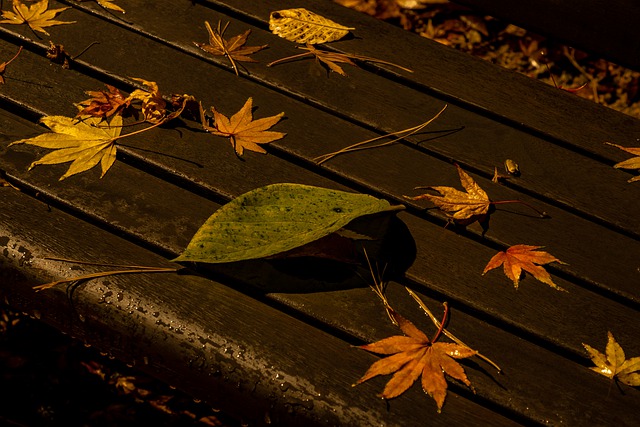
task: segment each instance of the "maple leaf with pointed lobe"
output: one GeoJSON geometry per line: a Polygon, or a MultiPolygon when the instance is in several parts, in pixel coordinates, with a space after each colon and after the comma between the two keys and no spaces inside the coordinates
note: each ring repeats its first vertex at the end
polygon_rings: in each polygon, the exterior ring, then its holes
{"type": "MultiPolygon", "coordinates": [[[[640,170],[640,147],[626,147],[619,145],[607,142],[606,144],[610,145],[634,155],[637,156],[618,163],[614,165],[615,168],[628,169],[636,169],[640,170]]],[[[630,183],[632,182],[640,181],[640,176],[636,176],[626,181],[630,183]]]]}
{"type": "Polygon", "coordinates": [[[214,126],[209,126],[202,111],[201,118],[203,128],[212,134],[229,138],[238,156],[242,156],[245,149],[264,154],[267,152],[258,144],[265,144],[283,138],[286,134],[281,132],[269,131],[270,128],[280,121],[284,114],[283,112],[274,116],[253,120],[252,109],[252,97],[248,99],[242,108],[230,118],[217,111],[215,108],[211,107],[214,117],[214,126]]]}
{"type": "Polygon", "coordinates": [[[620,345],[615,340],[612,333],[608,331],[608,341],[605,350],[605,354],[590,346],[584,343],[582,344],[589,354],[592,361],[596,366],[589,368],[592,370],[611,379],[616,379],[621,382],[630,386],[640,386],[640,357],[635,357],[630,359],[626,359],[624,351],[620,345]]]}
{"type": "Polygon", "coordinates": [[[548,253],[543,251],[537,251],[543,246],[533,246],[520,244],[509,247],[506,251],[499,252],[493,257],[486,266],[482,274],[484,275],[489,271],[503,265],[505,275],[513,282],[516,289],[518,288],[520,277],[523,270],[529,273],[538,280],[558,290],[565,290],[554,283],[549,273],[541,266],[553,262],[565,263],[548,253]]]}
{"type": "Polygon", "coordinates": [[[463,368],[455,359],[460,359],[477,355],[476,351],[468,347],[454,343],[443,343],[437,342],[440,330],[431,341],[427,336],[408,320],[390,309],[389,313],[393,316],[404,335],[392,336],[373,343],[358,347],[377,354],[391,355],[375,362],[359,380],[354,385],[359,384],[376,376],[394,374],[388,382],[380,396],[385,399],[391,399],[402,394],[420,377],[423,390],[435,400],[439,413],[446,399],[447,385],[445,374],[471,387],[470,383],[463,368]]]}
{"type": "Polygon", "coordinates": [[[212,29],[209,22],[205,21],[205,25],[209,34],[209,44],[193,42],[195,45],[206,52],[216,56],[224,56],[228,58],[237,76],[239,73],[236,61],[241,62],[259,62],[248,56],[268,47],[268,45],[256,46],[245,46],[251,31],[250,29],[241,34],[235,36],[227,40],[224,39],[224,33],[229,25],[229,21],[222,29],[220,20],[215,31],[212,29]]]}
{"type": "Polygon", "coordinates": [[[8,11],[3,11],[2,15],[5,19],[0,22],[0,24],[21,24],[26,23],[32,30],[41,32],[49,36],[49,33],[44,28],[56,25],[76,23],[72,21],[69,22],[54,20],[55,16],[62,11],[69,9],[69,7],[48,10],[48,0],[42,0],[29,6],[25,5],[19,0],[13,0],[12,7],[14,12],[8,11]]]}
{"type": "Polygon", "coordinates": [[[45,164],[56,164],[72,162],[66,173],[59,178],[62,180],[68,177],[88,170],[100,163],[102,171],[101,178],[103,177],[116,160],[116,147],[115,142],[120,136],[122,125],[122,116],[115,115],[107,127],[99,125],[102,119],[97,117],[87,117],[82,120],[61,116],[45,116],[40,121],[53,131],[35,137],[16,141],[9,145],[26,144],[55,150],[35,161],[29,166],[29,170],[38,165],[45,164]]]}
{"type": "Polygon", "coordinates": [[[467,224],[482,219],[488,214],[491,202],[486,192],[465,172],[455,163],[465,193],[452,187],[442,186],[419,187],[433,190],[441,194],[438,195],[425,194],[413,197],[404,196],[412,200],[417,200],[426,199],[432,202],[441,210],[456,221],[467,224]]]}

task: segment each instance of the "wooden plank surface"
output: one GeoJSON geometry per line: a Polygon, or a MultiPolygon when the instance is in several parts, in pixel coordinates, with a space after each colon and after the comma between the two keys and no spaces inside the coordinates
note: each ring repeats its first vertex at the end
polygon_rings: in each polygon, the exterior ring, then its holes
{"type": "MultiPolygon", "coordinates": [[[[496,425],[512,422],[553,424],[582,423],[633,425],[640,399],[637,389],[607,399],[610,383],[591,372],[581,342],[603,348],[607,330],[612,330],[630,356],[640,353],[638,334],[640,227],[636,216],[639,187],[625,182],[631,175],[610,166],[622,155],[603,144],[605,136],[624,145],[637,134],[639,121],[589,104],[512,73],[507,73],[328,2],[309,2],[319,13],[356,28],[356,38],[335,44],[335,48],[379,57],[415,68],[415,74],[397,75],[396,71],[348,68],[349,78],[326,74],[313,60],[266,68],[264,62],[298,52],[291,44],[266,32],[267,11],[290,6],[289,2],[152,2],[125,3],[127,24],[89,3],[74,4],[65,17],[80,24],[51,30],[57,42],[76,53],[86,45],[88,27],[100,42],[67,71],[43,58],[45,45],[24,28],[0,27],[0,56],[9,58],[21,44],[26,49],[10,68],[0,95],[0,121],[3,131],[0,167],[18,187],[52,205],[57,222],[53,232],[38,220],[45,206],[19,194],[11,194],[1,208],[3,235],[18,240],[34,254],[94,258],[109,254],[108,262],[153,259],[178,255],[200,224],[223,203],[253,188],[276,182],[295,182],[369,193],[409,206],[398,218],[397,229],[406,232],[391,245],[392,252],[416,248],[412,265],[389,286],[396,309],[418,320],[421,315],[401,285],[412,286],[433,310],[445,299],[455,310],[450,326],[454,333],[500,363],[506,374],[498,375],[482,362],[465,364],[477,394],[454,384],[445,409],[434,422],[458,423],[474,418],[496,425]],[[23,146],[7,148],[9,142],[42,132],[35,122],[40,115],[73,115],[86,90],[98,90],[107,82],[129,93],[136,87],[130,76],[158,82],[163,93],[189,93],[229,115],[253,96],[258,118],[286,111],[286,120],[277,125],[288,137],[269,146],[267,157],[250,153],[240,162],[227,142],[199,131],[193,121],[128,139],[113,169],[100,181],[96,170],[57,183],[66,166],[26,168],[45,151],[23,146]],[[521,198],[551,215],[542,220],[519,206],[492,213],[489,230],[443,228],[444,216],[403,198],[417,185],[459,185],[452,160],[471,172],[493,200],[521,198]],[[560,293],[527,277],[517,292],[499,270],[480,277],[484,265],[497,250],[519,243],[542,245],[569,265],[548,267],[557,283],[570,292],[560,293]],[[223,59],[205,56],[191,42],[207,40],[203,20],[231,20],[230,35],[251,27],[250,45],[269,43],[270,49],[256,55],[262,64],[248,64],[239,79],[223,59]],[[312,158],[379,134],[413,126],[433,115],[447,102],[451,105],[426,134],[386,149],[343,156],[318,167],[312,158]],[[490,182],[490,175],[507,157],[519,160],[523,174],[501,186],[490,182]],[[17,211],[37,213],[26,221],[16,222],[17,211]],[[478,92],[465,83],[479,83],[478,92]],[[54,247],[45,243],[53,235],[54,247]]],[[[347,346],[396,334],[362,277],[368,272],[346,269],[338,279],[320,274],[325,264],[302,265],[318,273],[318,277],[300,276],[300,265],[259,261],[216,267],[200,272],[214,281],[192,276],[156,280],[121,278],[81,287],[77,293],[83,309],[112,309],[99,301],[98,289],[133,296],[117,303],[119,312],[142,303],[180,312],[180,321],[193,332],[216,331],[220,341],[241,339],[243,348],[267,350],[259,364],[237,367],[237,376],[250,384],[273,363],[284,365],[282,374],[306,385],[296,390],[301,403],[274,402],[274,417],[290,424],[328,419],[341,424],[362,424],[360,409],[383,423],[409,425],[433,413],[433,403],[416,391],[390,402],[390,413],[375,396],[385,381],[349,388],[374,358],[347,346]],[[320,383],[339,394],[306,409],[320,383]],[[207,308],[219,297],[224,299],[220,313],[207,308]],[[353,411],[331,413],[325,408],[353,406],[353,411]],[[331,373],[336,361],[344,359],[340,372],[331,373]],[[232,301],[243,301],[236,311],[232,301]]],[[[166,348],[153,338],[166,333],[167,322],[156,323],[152,310],[126,315],[109,332],[101,322],[77,322],[60,292],[31,294],[26,286],[67,273],[52,265],[25,272],[9,262],[11,274],[32,275],[7,290],[25,311],[37,310],[48,321],[100,347],[114,347],[114,341],[99,341],[98,332],[128,343],[117,357],[143,356],[146,349],[173,361],[156,364],[153,357],[146,369],[196,395],[214,401],[218,397],[190,366],[184,373],[183,337],[166,348]],[[148,326],[139,336],[130,332],[135,322],[148,326]],[[140,335],[146,338],[144,351],[132,347],[140,335]]],[[[260,402],[252,419],[260,416],[276,382],[255,393],[244,387],[229,393],[228,405],[240,405],[246,394],[260,402]]],[[[228,359],[221,344],[203,356],[207,361],[228,359]]],[[[232,382],[212,379],[226,391],[232,382]]]]}

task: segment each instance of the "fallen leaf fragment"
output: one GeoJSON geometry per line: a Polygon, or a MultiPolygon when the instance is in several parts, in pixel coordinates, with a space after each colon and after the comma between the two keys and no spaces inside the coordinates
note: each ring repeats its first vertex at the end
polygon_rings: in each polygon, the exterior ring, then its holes
{"type": "Polygon", "coordinates": [[[48,116],[41,119],[41,122],[51,129],[54,133],[45,133],[32,138],[16,141],[9,145],[26,144],[56,150],[47,154],[40,159],[35,161],[29,166],[29,170],[38,165],[45,164],[56,164],[72,162],[66,173],[59,178],[62,180],[68,177],[88,170],[100,163],[102,171],[101,179],[116,160],[116,150],[115,141],[120,135],[122,124],[122,116],[114,116],[108,126],[100,123],[102,118],[94,117],[89,117],[79,120],[62,116],[48,116]]]}
{"type": "Polygon", "coordinates": [[[5,83],[4,74],[5,71],[7,66],[16,59],[21,52],[23,48],[20,46],[18,51],[11,59],[0,64],[0,84],[4,84],[5,83]]]}
{"type": "Polygon", "coordinates": [[[459,221],[473,222],[474,220],[481,219],[488,213],[491,202],[486,192],[465,172],[456,164],[456,166],[462,185],[466,192],[460,191],[452,187],[440,186],[420,187],[430,189],[440,193],[440,195],[423,194],[423,195],[412,197],[404,196],[409,199],[414,200],[426,199],[430,201],[452,218],[459,221]]]}
{"type": "MultiPolygon", "coordinates": [[[[636,169],[640,170],[640,147],[626,147],[616,144],[606,142],[607,145],[610,145],[634,155],[639,157],[633,157],[624,161],[618,163],[614,165],[614,168],[629,169],[636,169]]],[[[640,181],[640,176],[636,176],[628,180],[629,183],[633,182],[640,181]]]]}
{"type": "Polygon", "coordinates": [[[636,357],[626,360],[624,351],[614,338],[612,333],[608,331],[608,340],[604,354],[592,347],[584,343],[582,344],[589,354],[592,361],[596,366],[589,368],[592,370],[611,379],[615,379],[627,385],[636,387],[640,385],[640,357],[636,357]]]}
{"type": "Polygon", "coordinates": [[[531,274],[538,280],[558,290],[565,290],[554,283],[549,273],[541,266],[553,262],[565,263],[548,253],[543,251],[537,251],[543,246],[533,246],[520,244],[509,247],[506,251],[498,252],[489,262],[486,266],[482,274],[484,275],[489,271],[503,265],[505,275],[513,282],[516,289],[518,288],[519,280],[523,270],[531,274]]]}
{"type": "Polygon", "coordinates": [[[123,13],[123,15],[126,11],[119,6],[114,3],[114,0],[96,0],[99,5],[106,9],[107,9],[123,13]]]}
{"type": "Polygon", "coordinates": [[[373,343],[358,347],[374,353],[390,355],[374,363],[360,379],[354,385],[364,382],[376,376],[394,374],[388,382],[380,396],[385,399],[391,399],[402,394],[420,377],[423,390],[435,400],[439,413],[446,399],[447,385],[445,374],[471,387],[470,383],[463,368],[455,359],[467,358],[478,354],[475,350],[459,344],[435,342],[439,334],[431,340],[408,320],[391,310],[392,315],[400,328],[405,335],[392,336],[373,343]]]}
{"type": "Polygon", "coordinates": [[[75,23],[75,21],[69,21],[69,22],[54,20],[55,16],[62,11],[69,9],[69,7],[48,10],[48,0],[42,0],[29,6],[25,5],[19,0],[13,0],[12,7],[14,12],[8,11],[3,11],[2,15],[5,19],[0,22],[0,24],[21,24],[26,23],[32,30],[41,32],[49,36],[49,33],[43,28],[58,25],[75,23]]]}
{"type": "Polygon", "coordinates": [[[269,29],[275,34],[290,41],[302,44],[320,44],[338,40],[347,35],[352,28],[344,26],[315,13],[303,8],[295,8],[271,12],[269,22],[269,29]]]}
{"type": "Polygon", "coordinates": [[[242,156],[245,149],[264,154],[267,152],[258,144],[266,144],[284,137],[285,133],[267,130],[280,121],[284,114],[283,112],[274,116],[253,120],[252,109],[252,97],[248,99],[242,108],[230,118],[217,111],[214,107],[211,107],[214,118],[214,126],[208,125],[203,112],[202,117],[202,125],[204,129],[212,134],[229,138],[238,156],[242,156]]]}
{"type": "Polygon", "coordinates": [[[216,56],[224,56],[228,58],[236,74],[239,74],[238,68],[236,62],[258,62],[249,56],[250,55],[268,47],[268,45],[256,46],[244,46],[252,30],[247,30],[243,33],[235,36],[225,41],[224,34],[229,24],[229,21],[221,30],[221,23],[219,20],[216,30],[211,29],[209,22],[205,21],[205,25],[209,34],[209,44],[200,43],[194,42],[195,45],[206,52],[216,56]]]}
{"type": "Polygon", "coordinates": [[[87,91],[86,94],[92,97],[79,103],[78,106],[85,107],[77,113],[77,117],[86,116],[90,116],[108,118],[116,114],[119,114],[130,105],[131,99],[123,96],[118,89],[113,86],[107,84],[107,90],[95,91],[87,91]]]}

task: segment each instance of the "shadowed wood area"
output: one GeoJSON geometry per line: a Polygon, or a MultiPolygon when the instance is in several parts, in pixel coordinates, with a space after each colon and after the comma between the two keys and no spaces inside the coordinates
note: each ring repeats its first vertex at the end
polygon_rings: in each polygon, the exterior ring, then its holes
{"type": "Polygon", "coordinates": [[[635,425],[640,404],[640,390],[610,380],[588,369],[592,364],[582,342],[604,351],[608,331],[612,332],[629,357],[640,356],[640,224],[638,217],[639,183],[626,183],[634,174],[612,166],[631,156],[603,142],[637,147],[640,121],[468,56],[325,0],[309,0],[304,7],[354,29],[350,38],[329,44],[326,49],[383,59],[413,69],[413,74],[384,65],[345,66],[348,77],[329,72],[312,59],[265,67],[266,63],[301,52],[294,44],[269,33],[269,12],[301,5],[291,1],[117,1],[127,14],[109,13],[94,2],[50,1],[50,8],[72,6],[58,17],[76,24],[48,28],[52,40],[72,55],[98,41],[65,69],[46,58],[48,39],[40,39],[26,26],[0,25],[0,59],[9,60],[22,45],[24,51],[6,69],[0,92],[0,169],[15,188],[0,188],[0,294],[14,309],[28,313],[253,425],[420,425],[427,419],[433,425],[635,425]],[[387,296],[395,309],[432,337],[436,329],[404,289],[410,287],[438,317],[446,300],[452,311],[447,330],[500,365],[502,373],[478,358],[461,360],[474,390],[451,379],[442,414],[417,385],[388,403],[378,397],[389,377],[382,377],[351,387],[379,357],[351,347],[399,334],[372,291],[367,264],[343,265],[323,260],[257,260],[215,265],[189,265],[178,274],[118,275],[34,293],[33,286],[104,269],[47,260],[56,257],[104,263],[163,267],[183,251],[198,228],[218,208],[243,193],[270,184],[289,182],[369,194],[407,207],[383,223],[384,240],[367,242],[375,262],[392,264],[387,296]],[[247,152],[240,160],[228,140],[205,133],[198,122],[185,118],[118,142],[118,160],[102,179],[96,169],[59,181],[69,164],[27,168],[49,150],[9,143],[47,131],[37,121],[45,115],[75,116],[75,104],[109,84],[128,94],[142,87],[133,77],[157,82],[163,95],[187,94],[229,116],[252,97],[255,119],[285,112],[285,119],[273,128],[288,135],[265,146],[268,155],[247,152]],[[548,214],[545,219],[521,204],[496,205],[486,228],[455,226],[429,202],[406,199],[422,193],[416,186],[460,186],[456,162],[495,200],[521,200],[548,214]],[[492,255],[515,244],[539,245],[564,262],[546,266],[554,281],[568,292],[559,292],[526,274],[516,290],[500,268],[481,275],[492,255]],[[253,56],[259,63],[240,63],[238,77],[226,57],[208,55],[193,44],[208,40],[205,23],[229,22],[228,37],[251,29],[248,45],[270,45],[253,56]],[[313,159],[366,139],[416,126],[447,106],[442,115],[421,132],[391,146],[342,155],[319,165],[313,159]],[[505,159],[517,160],[522,175],[492,183],[495,166],[503,173],[505,159]]]}

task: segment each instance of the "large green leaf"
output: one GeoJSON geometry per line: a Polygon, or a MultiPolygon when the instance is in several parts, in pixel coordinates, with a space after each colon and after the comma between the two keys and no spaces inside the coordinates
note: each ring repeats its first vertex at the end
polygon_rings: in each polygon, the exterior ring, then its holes
{"type": "Polygon", "coordinates": [[[371,196],[297,184],[272,184],[243,194],[222,207],[211,216],[196,233],[186,249],[175,261],[190,261],[210,263],[221,263],[266,257],[301,246],[325,236],[341,228],[354,219],[360,216],[382,212],[403,209],[403,206],[392,206],[386,201],[371,196]]]}

